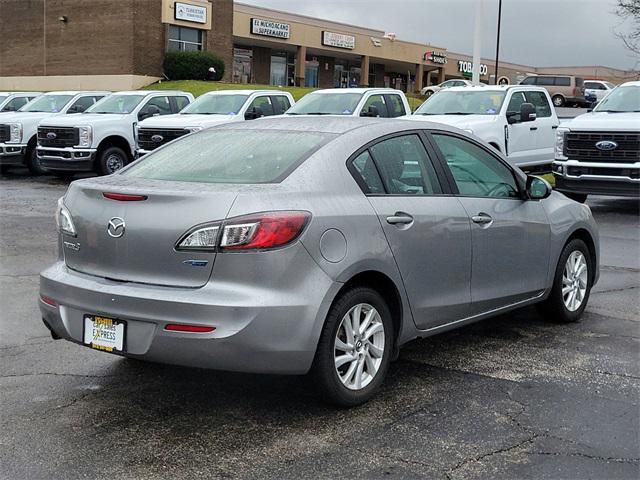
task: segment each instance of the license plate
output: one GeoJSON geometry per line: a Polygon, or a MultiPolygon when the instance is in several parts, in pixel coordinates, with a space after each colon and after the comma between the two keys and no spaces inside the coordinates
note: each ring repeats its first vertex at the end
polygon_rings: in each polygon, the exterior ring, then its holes
{"type": "Polygon", "coordinates": [[[126,324],[123,321],[95,315],[84,315],[84,332],[83,339],[84,343],[95,349],[102,350],[110,352],[123,351],[124,347],[125,333],[126,324]]]}

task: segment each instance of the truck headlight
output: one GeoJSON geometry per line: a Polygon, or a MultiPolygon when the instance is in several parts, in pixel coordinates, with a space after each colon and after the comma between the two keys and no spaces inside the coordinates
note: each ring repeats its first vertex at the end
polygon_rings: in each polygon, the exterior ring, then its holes
{"type": "Polygon", "coordinates": [[[92,128],[89,126],[82,126],[78,127],[79,132],[79,142],[78,146],[81,147],[87,148],[91,147],[93,138],[92,137],[92,128]]]}
{"type": "Polygon", "coordinates": [[[9,123],[10,131],[10,138],[8,143],[19,143],[22,141],[23,131],[23,127],[21,123],[11,123],[10,125],[9,123]]]}
{"type": "Polygon", "coordinates": [[[568,160],[564,153],[565,145],[566,134],[570,131],[568,128],[563,128],[561,127],[556,130],[555,156],[555,160],[568,160]]]}

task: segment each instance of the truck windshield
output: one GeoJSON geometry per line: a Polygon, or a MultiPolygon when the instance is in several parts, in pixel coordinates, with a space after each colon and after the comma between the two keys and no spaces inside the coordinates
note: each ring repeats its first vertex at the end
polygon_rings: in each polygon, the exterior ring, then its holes
{"type": "Polygon", "coordinates": [[[362,97],[362,93],[310,93],[305,96],[285,113],[289,115],[352,115],[362,97]]]}
{"type": "Polygon", "coordinates": [[[594,112],[624,113],[627,112],[640,112],[640,86],[632,85],[627,86],[622,86],[615,89],[607,96],[594,108],[594,112]]]}
{"type": "Polygon", "coordinates": [[[219,95],[203,95],[179,113],[184,114],[216,114],[233,115],[237,114],[244,104],[249,95],[235,94],[223,94],[219,95]]]}
{"type": "Polygon", "coordinates": [[[96,103],[85,111],[84,113],[104,114],[127,114],[132,112],[140,103],[145,96],[146,95],[123,95],[113,94],[96,103]]]}
{"type": "Polygon", "coordinates": [[[448,90],[439,92],[426,101],[415,111],[414,115],[494,115],[498,114],[505,99],[505,92],[497,91],[454,91],[448,90]]]}
{"type": "Polygon", "coordinates": [[[69,102],[74,96],[72,95],[44,95],[24,106],[20,111],[27,112],[39,112],[56,113],[61,111],[69,102]]]}

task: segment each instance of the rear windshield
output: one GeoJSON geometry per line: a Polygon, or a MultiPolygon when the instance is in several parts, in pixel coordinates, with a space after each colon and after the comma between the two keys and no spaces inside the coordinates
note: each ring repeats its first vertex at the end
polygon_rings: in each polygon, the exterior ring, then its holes
{"type": "Polygon", "coordinates": [[[240,184],[271,183],[280,182],[285,178],[315,150],[335,136],[316,132],[271,131],[212,129],[189,135],[171,143],[147,155],[122,172],[126,176],[149,179],[190,182],[240,184]]]}

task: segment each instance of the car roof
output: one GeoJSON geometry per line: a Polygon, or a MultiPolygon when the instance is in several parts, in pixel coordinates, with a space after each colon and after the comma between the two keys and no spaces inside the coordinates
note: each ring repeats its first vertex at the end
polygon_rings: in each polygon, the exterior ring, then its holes
{"type": "Polygon", "coordinates": [[[454,91],[470,91],[476,89],[483,91],[501,91],[505,92],[512,89],[536,91],[544,91],[546,90],[542,87],[526,85],[486,85],[463,86],[451,87],[446,89],[447,92],[454,91]]]}
{"type": "Polygon", "coordinates": [[[203,93],[201,96],[208,95],[220,95],[241,94],[245,95],[260,94],[267,94],[271,95],[280,94],[286,94],[290,93],[281,90],[273,89],[237,89],[233,90],[216,90],[203,93]]]}
{"type": "Polygon", "coordinates": [[[635,80],[637,81],[629,81],[624,83],[618,86],[640,86],[640,80],[635,80]]]}
{"type": "Polygon", "coordinates": [[[310,93],[318,94],[339,93],[343,94],[352,93],[361,93],[361,94],[369,92],[399,93],[404,93],[400,90],[389,88],[329,88],[327,89],[323,89],[317,90],[310,93]]]}
{"type": "Polygon", "coordinates": [[[74,95],[72,96],[83,94],[110,94],[113,92],[107,91],[51,91],[49,92],[45,92],[44,95],[74,95]]]}
{"type": "Polygon", "coordinates": [[[15,95],[38,95],[42,94],[42,92],[22,91],[0,91],[0,95],[4,96],[15,95]]]}
{"type": "Polygon", "coordinates": [[[343,116],[299,116],[293,117],[283,116],[265,117],[249,122],[233,122],[211,128],[236,129],[298,131],[308,131],[341,135],[357,129],[374,126],[379,127],[387,126],[389,133],[396,131],[434,128],[444,130],[458,131],[457,129],[440,123],[430,122],[421,122],[418,127],[415,122],[403,119],[343,116]]]}
{"type": "Polygon", "coordinates": [[[183,91],[177,90],[134,90],[132,91],[121,91],[113,92],[114,94],[123,95],[142,95],[146,96],[154,94],[177,95],[188,95],[188,93],[183,91]]]}

